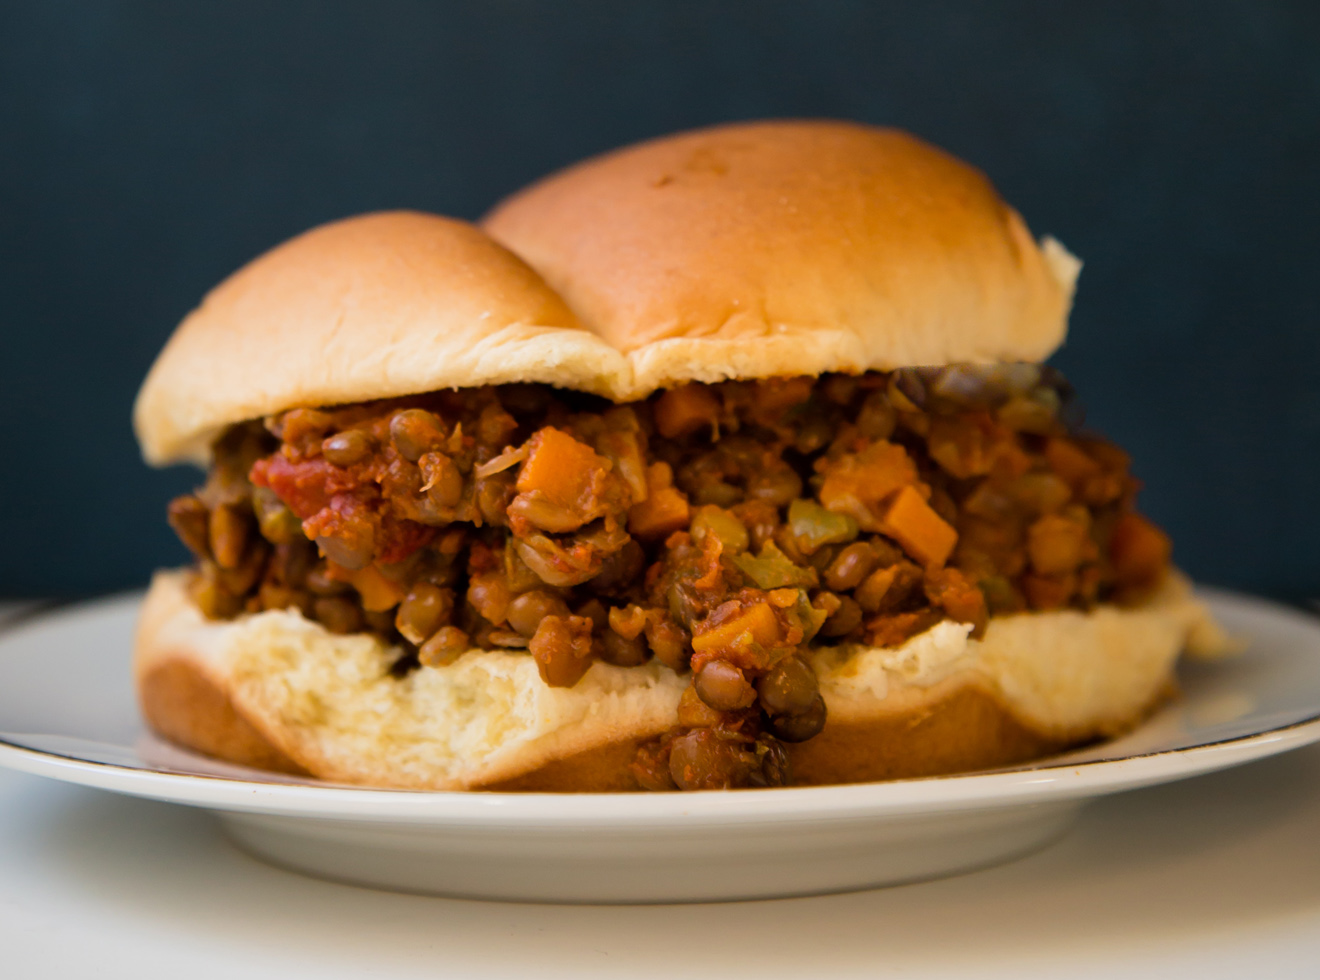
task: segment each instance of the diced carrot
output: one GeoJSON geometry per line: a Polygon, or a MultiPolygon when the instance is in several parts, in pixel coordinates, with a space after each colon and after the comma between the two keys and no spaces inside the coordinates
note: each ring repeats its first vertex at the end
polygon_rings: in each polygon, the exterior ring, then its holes
{"type": "Polygon", "coordinates": [[[1098,462],[1068,439],[1060,438],[1053,438],[1047,441],[1044,453],[1045,459],[1054,472],[1075,488],[1082,484],[1089,478],[1099,474],[1102,468],[1098,462]]]}
{"type": "Polygon", "coordinates": [[[660,434],[666,438],[676,438],[694,433],[706,426],[713,426],[718,419],[720,404],[714,394],[705,386],[698,384],[688,384],[664,392],[656,402],[653,409],[653,418],[660,434]]]}
{"type": "Polygon", "coordinates": [[[909,487],[917,481],[917,470],[904,448],[898,444],[882,441],[871,444],[857,454],[846,455],[824,467],[824,478],[819,495],[821,502],[828,511],[852,516],[863,530],[880,530],[878,515],[886,498],[901,488],[909,487]]]}
{"type": "Polygon", "coordinates": [[[1138,513],[1128,513],[1119,518],[1114,527],[1109,546],[1110,557],[1120,583],[1127,585],[1146,585],[1156,580],[1169,565],[1172,547],[1168,535],[1138,513]]]}
{"type": "Polygon", "coordinates": [[[778,621],[768,603],[758,601],[735,618],[708,631],[694,636],[692,643],[693,650],[698,653],[732,645],[744,634],[750,634],[751,639],[762,646],[772,646],[781,639],[778,621]]]}
{"type": "Polygon", "coordinates": [[[957,532],[929,506],[915,487],[908,485],[901,489],[890,504],[882,521],[882,532],[896,539],[909,555],[928,568],[938,568],[944,564],[957,542],[957,532]]]}
{"type": "Polygon", "coordinates": [[[521,494],[539,490],[555,505],[572,508],[586,495],[591,492],[600,474],[610,464],[590,447],[555,427],[544,427],[531,438],[529,456],[520,469],[517,481],[517,489],[521,494]]]}
{"type": "Polygon", "coordinates": [[[630,508],[628,522],[630,532],[639,538],[659,538],[687,527],[690,521],[691,511],[686,495],[672,485],[672,469],[667,463],[657,462],[647,468],[648,495],[646,499],[630,508]]]}
{"type": "Polygon", "coordinates": [[[374,565],[369,565],[352,573],[349,580],[360,596],[363,608],[368,611],[383,611],[393,608],[403,600],[406,594],[400,585],[386,576],[374,565]]]}

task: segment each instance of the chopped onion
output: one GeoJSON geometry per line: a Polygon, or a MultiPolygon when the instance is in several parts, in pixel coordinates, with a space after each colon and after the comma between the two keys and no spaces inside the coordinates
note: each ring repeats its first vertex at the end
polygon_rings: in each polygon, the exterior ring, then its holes
{"type": "Polygon", "coordinates": [[[529,444],[525,443],[517,448],[508,447],[500,454],[490,460],[475,467],[473,472],[477,478],[485,478],[508,469],[520,463],[526,459],[529,453],[529,444]]]}

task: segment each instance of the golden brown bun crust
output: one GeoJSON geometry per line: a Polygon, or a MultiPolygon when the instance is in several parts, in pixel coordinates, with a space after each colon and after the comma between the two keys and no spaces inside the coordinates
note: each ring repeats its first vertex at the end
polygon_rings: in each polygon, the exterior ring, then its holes
{"type": "Polygon", "coordinates": [[[289,771],[293,767],[329,781],[421,789],[478,789],[531,773],[558,761],[658,735],[670,726],[685,680],[657,664],[639,668],[619,668],[597,663],[572,690],[545,686],[531,657],[494,651],[472,651],[448,667],[420,670],[398,679],[390,670],[397,653],[369,635],[336,635],[292,612],[271,611],[226,622],[206,621],[186,593],[187,572],[157,573],[142,608],[134,642],[134,674],[141,710],[150,727],[172,741],[231,762],[289,771]]]}
{"type": "Polygon", "coordinates": [[[170,629],[178,614],[177,602],[182,593],[171,593],[157,580],[142,608],[135,633],[134,672],[139,706],[149,726],[168,740],[217,758],[255,768],[303,775],[308,771],[279,749],[263,731],[237,707],[223,679],[216,676],[189,638],[170,629]]]}
{"type": "Polygon", "coordinates": [[[306,776],[306,771],[271,743],[249,720],[239,713],[230,697],[195,665],[182,657],[163,660],[138,678],[138,694],[142,712],[150,727],[168,740],[210,756],[254,768],[306,776]]]}
{"type": "MultiPolygon", "coordinates": [[[[1077,742],[1045,736],[1023,725],[995,696],[976,686],[960,682],[934,694],[919,708],[911,708],[887,717],[851,722],[828,721],[822,732],[807,742],[787,746],[795,785],[830,785],[938,775],[1008,766],[1058,752],[1077,742]]],[[[631,740],[550,763],[531,773],[487,787],[493,790],[607,792],[635,790],[637,786],[629,770],[640,740],[631,740]]]]}
{"type": "Polygon", "coordinates": [[[619,355],[581,327],[559,297],[521,261],[469,223],[407,211],[358,216],[315,228],[267,252],[225,280],[181,323],[151,369],[135,404],[134,423],[146,459],[153,463],[205,459],[210,441],[226,425],[294,407],[345,403],[453,387],[521,381],[546,381],[606,392],[620,369],[619,355]]]}
{"type": "Polygon", "coordinates": [[[135,428],[148,462],[205,461],[211,440],[227,425],[295,407],[340,404],[442,389],[522,381],[545,382],[628,402],[675,383],[989,360],[1040,360],[1061,341],[1078,264],[1055,242],[1038,249],[1022,222],[978,171],[903,133],[843,123],[783,122],[721,127],[654,141],[581,164],[514,196],[487,219],[487,228],[523,259],[468,223],[409,211],[363,215],[313,229],[260,256],[216,287],[176,330],[142,385],[134,411],[135,428]]]}
{"type": "Polygon", "coordinates": [[[486,785],[481,789],[510,792],[630,792],[638,789],[630,768],[642,739],[630,738],[578,753],[563,759],[553,760],[526,774],[486,785]]]}
{"type": "MultiPolygon", "coordinates": [[[[961,684],[920,706],[889,717],[860,722],[832,722],[813,740],[788,747],[795,785],[827,785],[937,775],[1010,765],[1064,750],[1071,742],[1043,735],[1023,725],[992,695],[976,686],[961,684]]],[[[237,711],[230,699],[195,665],[179,658],[156,665],[139,680],[139,695],[144,716],[154,731],[171,741],[207,755],[254,768],[303,775],[308,773],[269,741],[237,711]]],[[[618,792],[638,789],[629,767],[643,738],[628,738],[546,763],[522,775],[470,788],[517,792],[618,792]]]]}
{"type": "Polygon", "coordinates": [[[1043,360],[1062,340],[1078,265],[1056,242],[1039,249],[1018,214],[1002,201],[983,173],[901,131],[833,121],[775,121],[718,126],[641,143],[577,164],[514,195],[484,219],[483,227],[537,269],[592,329],[631,359],[636,389],[647,390],[681,381],[892,368],[963,361],[1043,360]]]}
{"type": "MultiPolygon", "coordinates": [[[[527,656],[474,650],[446,668],[428,668],[399,679],[390,675],[391,652],[369,636],[336,636],[292,613],[267,612],[226,623],[206,622],[187,598],[180,574],[160,574],[145,602],[135,645],[135,673],[143,713],[151,727],[173,742],[237,763],[350,783],[424,789],[497,789],[527,791],[615,791],[635,788],[628,766],[638,745],[671,726],[686,679],[663,667],[615,668],[596,663],[575,689],[547,689],[527,656]]],[[[789,748],[796,780],[800,784],[841,783],[948,773],[1018,763],[1135,726],[1170,691],[1173,660],[1185,645],[1209,650],[1206,614],[1177,577],[1140,609],[1028,614],[993,620],[983,640],[968,640],[965,626],[946,622],[895,650],[817,651],[814,663],[829,710],[827,726],[815,739],[789,748]]]]}

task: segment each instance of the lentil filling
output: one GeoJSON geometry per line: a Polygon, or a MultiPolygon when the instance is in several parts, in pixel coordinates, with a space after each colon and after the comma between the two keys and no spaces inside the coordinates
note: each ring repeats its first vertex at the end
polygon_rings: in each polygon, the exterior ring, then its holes
{"type": "Polygon", "coordinates": [[[1169,564],[1169,538],[1133,509],[1138,485],[1120,448],[1079,430],[1068,384],[1054,370],[1026,363],[686,385],[625,406],[536,384],[483,387],[331,408],[301,408],[230,428],[218,439],[205,486],[170,503],[169,522],[197,558],[192,597],[210,619],[291,607],[336,633],[372,632],[400,650],[397,673],[446,665],[473,648],[526,650],[546,684],[573,687],[596,659],[626,668],[655,659],[690,678],[672,731],[640,749],[633,771],[640,787],[657,790],[782,785],[792,780],[783,743],[808,740],[822,730],[827,712],[805,650],[821,643],[896,646],[945,618],[968,624],[978,636],[991,616],[1134,600],[1159,580],[1169,564]]]}

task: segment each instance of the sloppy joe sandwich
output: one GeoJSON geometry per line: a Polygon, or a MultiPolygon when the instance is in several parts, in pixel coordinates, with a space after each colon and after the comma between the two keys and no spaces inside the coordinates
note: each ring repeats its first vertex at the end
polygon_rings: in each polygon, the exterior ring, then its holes
{"type": "Polygon", "coordinates": [[[505,201],[479,226],[416,212],[375,213],[316,228],[260,257],[218,286],[176,330],[139,392],[134,421],[148,462],[198,461],[208,469],[203,486],[169,505],[168,520],[196,558],[192,567],[155,576],[138,629],[134,668],[145,719],[166,739],[230,761],[364,785],[435,789],[650,790],[806,785],[945,773],[1017,763],[1131,728],[1168,694],[1180,651],[1213,651],[1219,634],[1170,562],[1170,539],[1137,510],[1127,454],[1081,427],[1070,386],[1042,361],[1062,342],[1079,264],[1057,241],[1036,241],[981,173],[903,132],[834,122],[768,122],[705,129],[623,149],[553,175],[505,201]]]}

